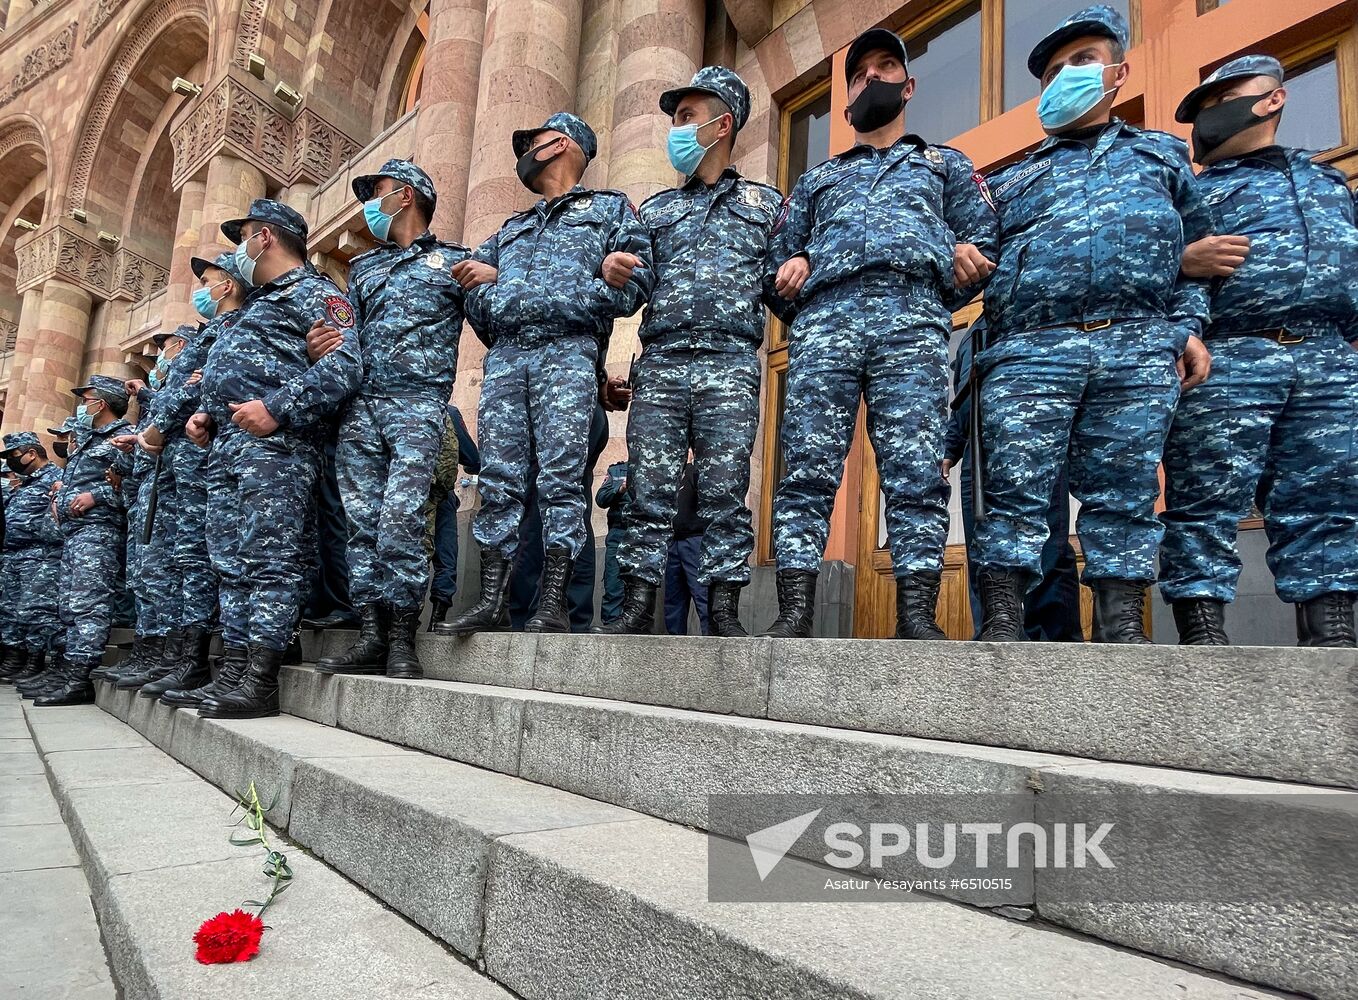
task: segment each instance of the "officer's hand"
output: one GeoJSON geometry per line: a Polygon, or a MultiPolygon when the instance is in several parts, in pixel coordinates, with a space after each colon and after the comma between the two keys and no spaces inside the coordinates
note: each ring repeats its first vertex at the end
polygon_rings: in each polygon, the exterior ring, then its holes
{"type": "Polygon", "coordinates": [[[1249,237],[1226,235],[1206,237],[1185,248],[1181,262],[1181,269],[1188,278],[1206,279],[1231,276],[1250,254],[1251,242],[1249,237]]]}
{"type": "Polygon", "coordinates": [[[189,419],[185,426],[185,433],[189,440],[200,448],[206,448],[210,445],[212,429],[214,425],[212,417],[204,412],[197,412],[189,419]]]}
{"type": "Polygon", "coordinates": [[[85,492],[80,494],[71,501],[68,508],[70,514],[77,517],[82,516],[95,506],[95,498],[90,492],[85,492]]]}
{"type": "Polygon", "coordinates": [[[142,389],[146,388],[146,382],[141,379],[130,379],[125,381],[124,387],[129,396],[134,396],[142,389]]]}
{"type": "Polygon", "coordinates": [[[1181,391],[1187,391],[1206,381],[1210,374],[1212,359],[1210,352],[1200,338],[1193,336],[1189,340],[1183,353],[1176,364],[1181,381],[1181,391]]]}
{"type": "Polygon", "coordinates": [[[63,484],[62,481],[55,481],[51,486],[49,490],[49,494],[55,495],[61,488],[63,484]]]}
{"type": "Polygon", "coordinates": [[[810,262],[805,256],[798,255],[791,258],[780,267],[775,280],[775,291],[782,297],[789,300],[795,299],[810,275],[810,262]]]}
{"type": "Polygon", "coordinates": [[[202,379],[202,369],[197,369],[190,375],[185,384],[190,386],[198,384],[202,379]]]}
{"type": "Polygon", "coordinates": [[[164,449],[165,439],[156,426],[149,425],[137,435],[137,443],[145,451],[153,455],[159,455],[164,449]]]}
{"type": "Polygon", "coordinates": [[[315,363],[327,354],[339,347],[343,341],[343,334],[338,330],[326,324],[325,320],[319,318],[313,324],[306,336],[306,348],[309,361],[315,363]]]}
{"type": "Polygon", "coordinates": [[[606,411],[613,412],[625,410],[633,399],[633,390],[627,386],[625,380],[618,376],[612,376],[601,387],[600,398],[601,404],[606,411]]]}
{"type": "Polygon", "coordinates": [[[945,480],[949,479],[950,475],[950,471],[953,466],[953,461],[950,459],[944,458],[941,463],[941,468],[942,478],[945,480]]]}
{"type": "Polygon", "coordinates": [[[131,454],[138,441],[138,436],[135,434],[125,434],[112,437],[109,443],[123,454],[131,454]]]}
{"type": "Polygon", "coordinates": [[[954,256],[954,278],[956,287],[963,288],[980,283],[994,271],[996,265],[982,254],[974,244],[965,243],[956,245],[954,256]]]}
{"type": "Polygon", "coordinates": [[[464,291],[468,291],[480,285],[493,283],[497,280],[498,272],[496,268],[485,263],[468,258],[453,266],[451,270],[452,275],[464,291]]]}
{"type": "Polygon", "coordinates": [[[614,288],[623,288],[631,278],[633,270],[639,266],[644,266],[643,260],[635,255],[624,252],[612,252],[604,259],[601,269],[601,276],[608,285],[614,288]]]}
{"type": "Polygon", "coordinates": [[[242,403],[233,403],[227,404],[232,412],[232,422],[256,437],[267,437],[276,431],[279,426],[278,422],[269,412],[262,400],[257,399],[242,403]]]}

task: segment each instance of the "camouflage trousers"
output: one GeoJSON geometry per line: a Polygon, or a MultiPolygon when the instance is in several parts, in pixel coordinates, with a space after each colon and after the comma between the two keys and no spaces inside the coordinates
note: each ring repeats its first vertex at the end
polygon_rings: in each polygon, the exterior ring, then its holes
{"type": "Polygon", "coordinates": [[[61,619],[59,613],[62,549],[59,545],[31,547],[5,554],[5,574],[13,572],[19,581],[16,604],[9,604],[9,595],[0,596],[6,607],[13,607],[18,629],[14,639],[5,636],[5,641],[26,646],[31,653],[53,649],[61,632],[61,619]]]}
{"type": "Polygon", "coordinates": [[[539,469],[537,488],[542,519],[544,548],[565,547],[577,556],[584,545],[587,496],[584,482],[590,425],[597,403],[596,344],[592,337],[575,336],[530,347],[500,342],[486,354],[482,391],[478,411],[478,428],[482,467],[478,478],[482,505],[474,519],[473,534],[483,548],[499,549],[512,560],[517,553],[519,528],[524,516],[530,466],[535,455],[539,469]]]}
{"type": "Polygon", "coordinates": [[[177,623],[180,628],[209,628],[217,610],[218,598],[217,575],[211,564],[206,535],[207,511],[206,469],[208,453],[180,435],[171,440],[166,448],[165,455],[173,475],[175,500],[173,509],[165,512],[172,524],[172,558],[181,587],[177,623]]]}
{"type": "Polygon", "coordinates": [[[3,561],[0,565],[0,641],[10,646],[20,646],[24,644],[24,633],[18,613],[18,607],[23,587],[23,571],[22,550],[4,551],[3,561]]]}
{"type": "Polygon", "coordinates": [[[206,477],[209,501],[207,532],[209,553],[218,578],[223,641],[227,645],[253,645],[284,651],[290,642],[307,595],[311,569],[316,557],[313,532],[311,546],[307,545],[308,523],[313,517],[313,491],[319,468],[319,452],[311,442],[283,433],[257,438],[233,426],[220,429],[208,455],[206,477]]]}
{"type": "Polygon", "coordinates": [[[396,608],[415,608],[423,605],[430,579],[430,553],[426,543],[431,482],[443,443],[446,400],[415,397],[394,399],[359,396],[352,401],[340,426],[336,454],[337,479],[348,526],[347,554],[352,602],[356,607],[381,602],[396,608]]]}
{"type": "Polygon", "coordinates": [[[1068,453],[1070,493],[1082,502],[1076,526],[1085,560],[1084,581],[1114,579],[1150,582],[1155,576],[1155,555],[1163,531],[1154,511],[1160,490],[1158,467],[1180,389],[1175,363],[1183,335],[1165,320],[1142,320],[1085,334],[1076,328],[1036,331],[1009,336],[980,353],[985,492],[989,516],[976,527],[972,550],[978,566],[1023,570],[1040,576],[1042,551],[1049,534],[1048,518],[1053,486],[1068,453]]]}
{"type": "Polygon", "coordinates": [[[947,414],[949,314],[933,289],[885,275],[845,282],[816,296],[799,315],[790,331],[786,395],[781,441],[785,473],[775,492],[773,522],[777,568],[819,571],[828,537],[829,519],[853,437],[861,398],[866,404],[868,434],[876,453],[885,503],[886,524],[895,575],[941,569],[948,524],[947,485],[940,475],[947,414]]]}
{"type": "Polygon", "coordinates": [[[126,568],[127,585],[135,601],[137,634],[144,636],[161,636],[179,627],[182,582],[174,558],[174,513],[177,505],[175,483],[168,462],[162,457],[159,477],[148,471],[138,486],[136,505],[128,513],[126,568]],[[154,483],[159,480],[157,506],[151,539],[143,542],[145,519],[154,483]]]}
{"type": "Polygon", "coordinates": [[[748,583],[754,539],[751,512],[747,506],[751,460],[759,419],[760,359],[754,351],[735,353],[684,350],[644,355],[636,369],[633,401],[627,427],[629,484],[634,496],[623,514],[623,538],[617,554],[622,573],[658,585],[662,582],[679,484],[690,447],[693,451],[697,477],[698,513],[711,522],[702,540],[700,582],[725,581],[748,583]]]}
{"type": "Polygon", "coordinates": [[[64,539],[61,568],[60,615],[65,637],[64,646],[67,661],[84,666],[97,664],[102,658],[108,640],[124,559],[124,526],[104,523],[69,530],[64,539]]]}
{"type": "Polygon", "coordinates": [[[1280,599],[1296,604],[1330,592],[1358,592],[1358,353],[1336,334],[1289,345],[1247,336],[1211,338],[1213,365],[1210,380],[1186,393],[1176,413],[1164,456],[1167,508],[1162,516],[1166,534],[1161,548],[1160,587],[1165,599],[1207,598],[1232,602],[1242,567],[1236,544],[1238,524],[1258,499],[1270,545],[1267,558],[1280,599]]]}

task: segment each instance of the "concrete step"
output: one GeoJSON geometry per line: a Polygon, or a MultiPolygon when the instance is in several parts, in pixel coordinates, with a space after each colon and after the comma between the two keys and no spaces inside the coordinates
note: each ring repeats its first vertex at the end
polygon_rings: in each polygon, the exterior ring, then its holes
{"type": "MultiPolygon", "coordinates": [[[[537,636],[505,632],[458,639],[422,634],[418,648],[429,678],[514,687],[858,730],[1321,785],[1358,788],[1358,651],[1245,647],[1207,648],[948,643],[859,640],[738,640],[690,637],[537,636]]],[[[340,651],[352,641],[353,632],[305,633],[308,659],[340,651]]]]}
{"type": "MultiPolygon", "coordinates": [[[[449,953],[442,945],[279,834],[270,834],[277,848],[287,853],[296,883],[270,910],[260,955],[246,964],[205,966],[194,960],[193,934],[204,919],[266,892],[259,849],[229,845],[233,800],[151,745],[131,729],[92,706],[58,709],[27,706],[25,710],[44,765],[84,866],[121,997],[131,1000],[216,1000],[228,996],[292,1000],[345,997],[457,1000],[512,1000],[508,992],[449,953]]],[[[48,917],[25,897],[6,894],[7,907],[28,915],[40,933],[48,917]]],[[[70,957],[63,947],[58,963],[47,954],[48,989],[70,957]]],[[[42,992],[4,992],[4,996],[85,997],[84,993],[42,992]]]]}
{"type": "MultiPolygon", "coordinates": [[[[710,900],[708,848],[750,857],[744,846],[591,798],[291,717],[241,722],[209,720],[113,692],[104,685],[100,703],[168,746],[173,755],[225,789],[253,779],[265,800],[277,800],[270,818],[311,851],[485,968],[492,977],[528,1000],[595,998],[602,1000],[724,1000],[728,998],[929,998],[933,1000],[1129,1000],[1257,998],[1279,994],[1113,946],[1036,921],[1026,925],[962,904],[918,897],[908,902],[719,902],[710,900]]],[[[336,710],[343,715],[349,692],[444,690],[448,685],[372,681],[364,688],[341,685],[336,710]]],[[[817,882],[844,872],[790,858],[783,865],[817,882]]],[[[443,727],[460,729],[469,721],[446,701],[443,727]]]]}
{"type": "Polygon", "coordinates": [[[0,911],[0,996],[28,998],[60,997],[66,1000],[115,1000],[116,994],[91,902],[89,885],[49,785],[42,758],[36,751],[23,716],[18,695],[12,688],[0,689],[0,899],[7,901],[0,911]]]}

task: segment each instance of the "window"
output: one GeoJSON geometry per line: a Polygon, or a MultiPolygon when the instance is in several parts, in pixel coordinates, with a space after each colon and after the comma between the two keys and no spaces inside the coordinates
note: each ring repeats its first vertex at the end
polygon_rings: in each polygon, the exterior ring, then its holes
{"type": "Polygon", "coordinates": [[[925,30],[908,37],[906,43],[910,73],[917,81],[915,95],[907,110],[907,129],[931,143],[943,143],[981,123],[982,5],[977,2],[963,6],[925,30]]]}
{"type": "Polygon", "coordinates": [[[1279,130],[1278,141],[1281,145],[1310,150],[1327,151],[1343,145],[1339,74],[1336,55],[1329,54],[1289,70],[1285,86],[1288,92],[1288,100],[1279,130]]]}
{"type": "Polygon", "coordinates": [[[827,87],[824,92],[787,116],[788,145],[785,163],[781,167],[783,189],[788,192],[806,170],[823,162],[829,158],[830,125],[829,120],[831,96],[827,87]]]}
{"type": "MultiPolygon", "coordinates": [[[[1088,5],[1084,0],[1004,0],[1004,29],[1003,110],[1008,111],[1039,96],[1039,83],[1028,71],[1027,60],[1034,46],[1055,26],[1077,11],[1088,5]]],[[[1106,0],[1113,6],[1132,22],[1130,0],[1106,0]]]]}

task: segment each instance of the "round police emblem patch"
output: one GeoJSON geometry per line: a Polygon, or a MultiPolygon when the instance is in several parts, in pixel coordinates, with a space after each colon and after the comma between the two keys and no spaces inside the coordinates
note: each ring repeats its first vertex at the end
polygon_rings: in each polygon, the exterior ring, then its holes
{"type": "Polygon", "coordinates": [[[943,155],[939,150],[933,147],[926,147],[924,154],[925,158],[931,162],[937,164],[943,163],[943,155]]]}
{"type": "Polygon", "coordinates": [[[756,207],[762,207],[763,203],[763,196],[761,190],[754,187],[745,187],[741,189],[740,200],[745,204],[756,207]]]}
{"type": "Polygon", "coordinates": [[[431,269],[440,270],[444,267],[445,261],[441,252],[436,252],[429,255],[425,258],[426,265],[431,269]]]}
{"type": "Polygon", "coordinates": [[[326,315],[331,324],[338,328],[351,328],[354,324],[354,314],[350,303],[341,296],[328,296],[325,301],[326,315]]]}
{"type": "Polygon", "coordinates": [[[576,212],[581,212],[588,211],[592,206],[593,199],[592,195],[587,195],[576,200],[572,206],[572,210],[576,212]]]}

